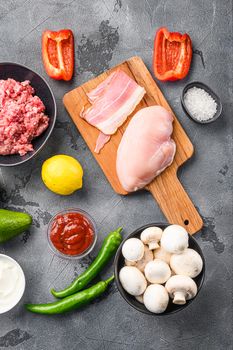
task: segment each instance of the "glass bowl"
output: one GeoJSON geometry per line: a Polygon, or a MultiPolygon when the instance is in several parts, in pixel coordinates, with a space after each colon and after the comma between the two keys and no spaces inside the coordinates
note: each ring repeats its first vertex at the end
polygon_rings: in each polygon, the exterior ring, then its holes
{"type": "Polygon", "coordinates": [[[47,238],[49,246],[53,253],[62,258],[75,260],[76,259],[80,259],[84,257],[90,253],[93,249],[96,243],[97,239],[97,230],[95,220],[85,211],[81,209],[77,208],[70,208],[63,210],[54,215],[49,222],[47,230],[47,238]],[[84,216],[89,222],[93,229],[94,234],[94,238],[92,243],[85,251],[80,254],[75,255],[71,255],[65,254],[60,251],[56,248],[51,240],[50,235],[52,225],[54,221],[57,217],[59,215],[63,215],[68,213],[78,213],[84,216]]]}

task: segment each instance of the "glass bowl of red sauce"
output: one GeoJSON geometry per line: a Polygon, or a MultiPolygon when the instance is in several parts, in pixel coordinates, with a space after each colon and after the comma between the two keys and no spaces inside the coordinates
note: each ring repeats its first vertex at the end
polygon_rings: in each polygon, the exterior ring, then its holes
{"type": "Polygon", "coordinates": [[[64,210],[56,214],[49,222],[48,227],[47,236],[50,248],[54,253],[60,257],[64,258],[73,259],[78,259],[82,258],[91,252],[95,245],[97,238],[97,234],[96,225],[94,219],[86,212],[84,210],[71,208],[71,209],[64,210]]]}

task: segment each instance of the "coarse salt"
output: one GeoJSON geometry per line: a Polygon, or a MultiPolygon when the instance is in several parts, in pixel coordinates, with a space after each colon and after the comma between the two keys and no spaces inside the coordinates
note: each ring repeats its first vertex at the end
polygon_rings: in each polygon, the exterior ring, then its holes
{"type": "Polygon", "coordinates": [[[191,87],[193,88],[188,89],[184,96],[184,102],[189,112],[193,117],[199,121],[206,121],[213,118],[216,113],[217,109],[217,104],[216,102],[208,92],[203,89],[195,87],[191,87]]]}

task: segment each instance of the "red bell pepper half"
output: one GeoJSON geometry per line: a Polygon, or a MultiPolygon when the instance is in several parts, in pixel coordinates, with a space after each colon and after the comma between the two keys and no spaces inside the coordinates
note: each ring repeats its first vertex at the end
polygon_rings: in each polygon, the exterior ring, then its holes
{"type": "Polygon", "coordinates": [[[154,48],[153,67],[156,78],[162,81],[173,81],[177,80],[182,79],[188,74],[190,67],[192,56],[192,43],[190,38],[188,34],[182,34],[178,32],[169,32],[164,26],[157,31],[154,42],[154,48]]]}
{"type": "Polygon", "coordinates": [[[68,81],[72,78],[73,74],[74,66],[74,37],[72,31],[68,29],[64,29],[56,32],[47,30],[48,31],[43,32],[42,39],[42,56],[45,69],[48,75],[52,78],[58,80],[63,80],[68,81]]]}

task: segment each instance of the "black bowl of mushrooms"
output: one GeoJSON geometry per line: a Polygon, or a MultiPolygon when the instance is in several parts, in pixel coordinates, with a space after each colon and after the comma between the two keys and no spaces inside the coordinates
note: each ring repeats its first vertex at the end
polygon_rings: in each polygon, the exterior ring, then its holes
{"type": "Polygon", "coordinates": [[[196,240],[191,236],[187,232],[182,226],[159,223],[153,223],[140,227],[123,240],[116,254],[114,264],[114,270],[117,287],[120,293],[127,303],[139,311],[146,314],[160,316],[172,314],[182,310],[188,306],[195,299],[201,288],[204,280],[205,272],[205,262],[203,254],[196,240]]]}

